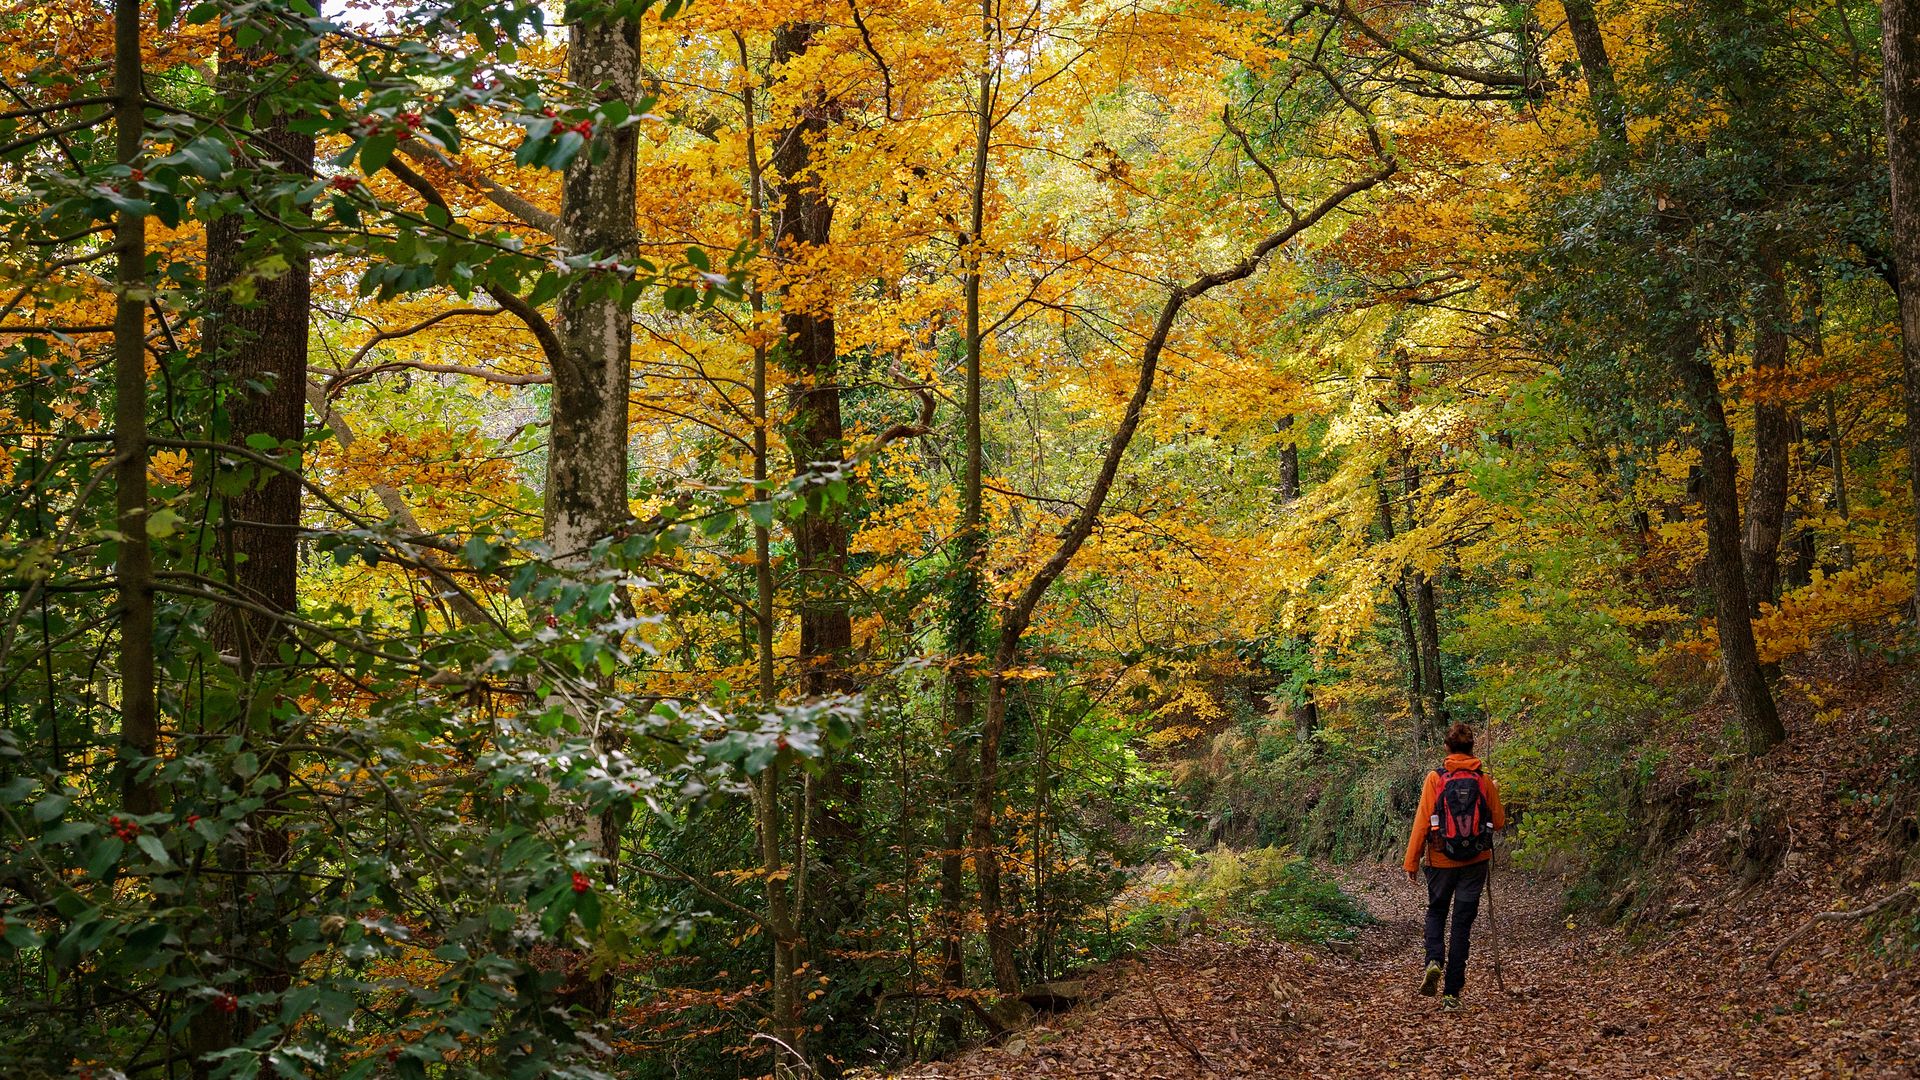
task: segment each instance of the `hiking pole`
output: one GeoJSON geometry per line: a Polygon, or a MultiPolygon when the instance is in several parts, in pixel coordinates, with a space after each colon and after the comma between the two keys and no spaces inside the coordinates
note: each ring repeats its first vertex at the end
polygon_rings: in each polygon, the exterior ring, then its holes
{"type": "Polygon", "coordinates": [[[1487,879],[1485,890],[1492,946],[1493,964],[1497,987],[1504,993],[1510,993],[1504,981],[1500,950],[1500,935],[1494,908],[1492,882],[1494,864],[1497,859],[1497,852],[1490,852],[1487,864],[1487,879]]]}

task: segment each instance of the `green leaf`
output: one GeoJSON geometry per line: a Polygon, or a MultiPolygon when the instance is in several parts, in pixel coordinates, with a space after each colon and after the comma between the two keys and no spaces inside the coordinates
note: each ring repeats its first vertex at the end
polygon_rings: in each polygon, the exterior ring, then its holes
{"type": "Polygon", "coordinates": [[[89,876],[99,881],[106,878],[125,850],[125,843],[117,837],[106,837],[96,845],[88,859],[86,867],[89,876]]]}
{"type": "Polygon", "coordinates": [[[64,822],[43,832],[39,841],[44,845],[52,845],[65,844],[95,831],[93,826],[82,822],[64,822]]]}
{"type": "Polygon", "coordinates": [[[381,134],[367,137],[360,145],[359,161],[362,172],[370,176],[384,168],[391,158],[398,141],[391,135],[381,134]]]}
{"type": "Polygon", "coordinates": [[[52,820],[62,814],[70,804],[70,800],[64,795],[52,792],[36,802],[32,809],[32,815],[35,820],[44,823],[52,820]]]}
{"type": "Polygon", "coordinates": [[[136,837],[136,845],[155,862],[164,866],[172,866],[172,860],[163,843],[158,837],[148,833],[143,833],[136,837]]]}
{"type": "Polygon", "coordinates": [[[5,923],[4,930],[0,930],[0,939],[17,949],[39,948],[43,943],[43,938],[27,924],[8,919],[5,923]]]}
{"type": "Polygon", "coordinates": [[[176,154],[184,163],[203,179],[216,180],[232,168],[233,163],[230,151],[224,143],[211,137],[202,137],[191,142],[176,154]]]}

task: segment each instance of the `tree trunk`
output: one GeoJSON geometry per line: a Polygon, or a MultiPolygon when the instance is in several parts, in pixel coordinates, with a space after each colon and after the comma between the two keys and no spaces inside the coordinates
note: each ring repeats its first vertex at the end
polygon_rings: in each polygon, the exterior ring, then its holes
{"type": "MultiPolygon", "coordinates": [[[[152,566],[146,519],[148,510],[145,339],[145,217],[121,210],[114,219],[116,305],[113,338],[115,484],[117,528],[122,535],[115,564],[119,603],[121,721],[119,763],[122,804],[132,814],[152,813],[159,808],[154,786],[143,770],[158,750],[158,724],[154,677],[152,566]]],[[[116,161],[129,166],[138,162],[142,154],[144,127],[140,0],[114,0],[114,66],[116,161]]]]}
{"type": "Polygon", "coordinates": [[[1591,0],[1564,0],[1563,7],[1569,31],[1588,91],[1597,129],[1615,153],[1624,151],[1628,141],[1623,100],[1620,95],[1599,23],[1591,0]]]}
{"type": "MultiPolygon", "coordinates": [[[[1309,668],[1301,677],[1298,699],[1289,706],[1297,740],[1304,741],[1311,739],[1318,726],[1319,716],[1311,682],[1312,640],[1311,635],[1303,633],[1296,636],[1296,644],[1304,655],[1301,662],[1309,668]]],[[[1281,446],[1280,459],[1279,492],[1283,511],[1291,509],[1302,494],[1298,444],[1292,433],[1296,418],[1290,414],[1281,418],[1278,426],[1287,441],[1281,446]]]]}
{"type": "MultiPolygon", "coordinates": [[[[1404,573],[1391,585],[1397,607],[1406,665],[1409,709],[1416,721],[1417,728],[1423,739],[1428,731],[1420,647],[1406,579],[1404,573]]],[[[1385,541],[1393,541],[1395,533],[1391,503],[1384,474],[1376,473],[1377,518],[1385,541]]]]}
{"type": "MultiPolygon", "coordinates": [[[[254,264],[269,253],[251,215],[229,214],[207,223],[205,281],[209,304],[200,339],[210,368],[223,373],[226,385],[222,401],[228,424],[224,441],[244,448],[258,435],[297,447],[304,436],[311,294],[309,263],[303,246],[284,245],[287,270],[277,276],[249,281],[253,296],[241,304],[233,290],[254,275],[254,264]]],[[[251,736],[252,720],[277,698],[284,672],[277,653],[286,636],[281,618],[297,610],[301,469],[297,452],[284,470],[261,470],[256,482],[227,497],[219,536],[220,554],[235,593],[263,610],[226,608],[212,622],[215,649],[237,658],[241,728],[251,736]]],[[[261,901],[242,907],[237,943],[260,938],[269,956],[284,952],[283,897],[297,893],[301,883],[278,874],[290,854],[291,836],[279,818],[294,769],[275,732],[265,731],[264,772],[280,781],[249,820],[249,844],[245,855],[226,855],[257,875],[249,888],[261,901]]],[[[291,130],[292,117],[261,111],[253,116],[253,133],[239,148],[244,159],[255,167],[306,178],[313,174],[314,136],[291,130]]],[[[258,69],[281,59],[259,48],[239,48],[229,38],[221,43],[219,80],[223,94],[244,101],[264,84],[258,69]]],[[[277,994],[288,988],[289,976],[276,970],[252,980],[255,992],[277,994]]],[[[200,1016],[196,1026],[224,1025],[216,1013],[200,1016]]],[[[251,1029],[255,1017],[240,1015],[234,1033],[251,1029]]],[[[216,1033],[196,1031],[196,1039],[218,1040],[216,1033]]]]}
{"type": "Polygon", "coordinates": [[[1920,626],[1920,283],[1920,217],[1920,3],[1915,0],[1883,0],[1882,13],[1883,91],[1891,188],[1892,259],[1901,286],[1899,290],[1909,479],[1913,494],[1916,585],[1913,616],[1920,626]]]}
{"type": "Polygon", "coordinates": [[[1752,755],[1758,756],[1786,738],[1759,660],[1751,620],[1751,608],[1741,550],[1737,466],[1732,432],[1726,419],[1716,376],[1700,340],[1697,327],[1690,325],[1675,333],[1671,356],[1693,410],[1695,433],[1702,468],[1700,492],[1705,508],[1708,577],[1713,595],[1724,674],[1752,755]]]}
{"type": "MultiPolygon", "coordinates": [[[[780,843],[780,768],[770,766],[754,782],[755,825],[760,845],[762,869],[766,876],[767,924],[773,943],[770,1014],[774,1038],[803,1065],[804,1061],[804,1028],[798,1010],[799,995],[795,979],[798,937],[780,843]]],[[[756,522],[753,529],[755,578],[754,611],[757,690],[762,706],[773,707],[779,696],[775,664],[775,578],[771,561],[771,528],[756,522]]],[[[757,345],[753,355],[752,399],[753,409],[753,477],[763,482],[770,476],[768,351],[757,345]]],[[[748,207],[751,238],[757,243],[764,233],[763,175],[759,155],[755,96],[751,77],[747,75],[742,95],[749,177],[748,207]]],[[[764,311],[764,295],[756,283],[749,296],[756,321],[764,311]]],[[[750,71],[744,37],[738,37],[742,72],[750,71]]]]}
{"type": "MultiPolygon", "coordinates": [[[[544,538],[560,568],[587,569],[592,544],[621,530],[631,518],[627,484],[629,453],[628,407],[631,372],[632,318],[622,290],[582,281],[568,286],[559,296],[559,356],[553,367],[551,421],[543,510],[544,538]]],[[[563,175],[558,243],[569,254],[597,253],[614,258],[629,257],[635,237],[637,127],[595,131],[603,156],[596,162],[590,148],[582,150],[568,165],[563,175]]],[[[566,71],[569,81],[592,90],[601,100],[640,101],[639,23],[606,16],[577,22],[570,29],[566,71]]],[[[620,826],[610,813],[584,821],[586,843],[604,859],[604,880],[617,883],[620,826]]],[[[593,1013],[603,1015],[611,1006],[612,977],[604,975],[576,988],[567,996],[593,1013]]]]}
{"type": "MultiPolygon", "coordinates": [[[[845,507],[810,496],[806,510],[793,522],[797,587],[794,600],[799,627],[798,660],[801,694],[810,698],[856,691],[848,666],[853,642],[847,581],[849,529],[845,507]]],[[[835,317],[829,301],[787,293],[781,301],[782,344],[776,356],[791,378],[784,435],[795,475],[829,474],[841,468],[845,455],[835,317]]],[[[858,812],[864,801],[858,777],[849,763],[828,757],[812,780],[814,797],[800,801],[806,820],[796,823],[796,839],[810,837],[820,856],[805,863],[819,870],[805,915],[795,906],[794,925],[807,927],[806,938],[824,945],[843,927],[858,920],[866,898],[851,886],[847,868],[858,862],[864,830],[858,812]]],[[[774,236],[778,258],[798,261],[831,244],[834,206],[813,166],[812,148],[838,118],[841,106],[817,86],[806,90],[772,144],[774,236]]],[[[796,22],[780,25],[773,34],[769,63],[776,73],[812,48],[821,23],[796,22]]]]}
{"type": "MultiPolygon", "coordinates": [[[[843,666],[852,643],[850,613],[843,585],[846,573],[848,533],[841,508],[815,503],[793,525],[798,568],[799,657],[803,692],[812,697],[852,689],[843,666]]],[[[783,361],[793,379],[786,439],[796,474],[837,468],[843,459],[841,397],[833,310],[789,295],[782,300],[783,361]]],[[[775,142],[771,160],[777,174],[775,239],[781,258],[796,259],[830,243],[834,206],[813,170],[811,146],[827,129],[838,108],[822,91],[811,92],[775,142]]],[[[807,52],[818,23],[787,23],[774,32],[770,64],[776,69],[807,52]]]]}
{"type": "MultiPolygon", "coordinates": [[[[968,811],[972,792],[972,747],[956,718],[955,730],[949,740],[945,798],[947,807],[941,829],[939,932],[941,936],[941,980],[947,987],[955,989],[965,987],[964,916],[967,899],[965,876],[966,850],[971,822],[968,811]]],[[[961,1015],[950,1008],[941,1018],[941,1038],[948,1044],[957,1044],[962,1034],[961,1015]]]]}
{"type": "Polygon", "coordinates": [[[1746,504],[1742,550],[1752,614],[1757,616],[1762,605],[1778,599],[1779,556],[1789,492],[1792,422],[1788,408],[1782,400],[1788,343],[1788,312],[1784,273],[1773,259],[1765,271],[1760,310],[1756,313],[1753,367],[1757,385],[1754,406],[1755,461],[1746,504]]]}
{"type": "MultiPolygon", "coordinates": [[[[562,565],[581,565],[592,543],[617,531],[630,518],[627,487],[629,452],[628,411],[632,315],[619,290],[593,289],[583,283],[570,286],[559,297],[562,355],[553,372],[551,429],[544,502],[545,539],[562,565]]],[[[564,170],[558,242],[570,254],[598,253],[617,257],[628,253],[634,240],[637,127],[598,131],[592,138],[604,147],[605,158],[597,163],[585,149],[564,170]]],[[[623,19],[581,21],[570,28],[567,79],[596,91],[604,100],[639,101],[638,23],[623,19]]]]}
{"type": "MultiPolygon", "coordinates": [[[[1443,735],[1450,723],[1441,662],[1436,590],[1429,576],[1417,568],[1410,568],[1406,576],[1414,596],[1417,635],[1419,640],[1420,683],[1425,698],[1427,719],[1436,735],[1443,735]]],[[[1404,492],[1407,499],[1406,515],[1409,529],[1416,527],[1415,503],[1421,484],[1419,470],[1412,464],[1410,451],[1403,449],[1401,453],[1404,492]]]]}
{"type": "MultiPolygon", "coordinates": [[[[965,312],[965,458],[963,484],[963,518],[956,560],[959,569],[955,600],[956,651],[968,666],[981,650],[982,625],[987,607],[984,584],[985,541],[982,508],[983,437],[981,419],[981,361],[983,345],[980,299],[985,218],[985,195],[993,123],[992,104],[996,72],[991,48],[978,74],[974,114],[975,138],[970,174],[968,230],[961,238],[965,269],[963,285],[965,312]]],[[[997,658],[989,679],[986,722],[982,730],[970,819],[970,834],[994,984],[1003,994],[1017,992],[1020,983],[1013,928],[1006,919],[994,825],[994,805],[997,799],[999,733],[1004,730],[1006,703],[1002,671],[1008,663],[997,658]]],[[[978,719],[976,674],[964,666],[958,670],[955,686],[956,726],[963,732],[972,732],[978,719]]],[[[981,0],[982,38],[990,47],[994,31],[992,0],[981,0]]]]}
{"type": "MultiPolygon", "coordinates": [[[[1838,420],[1835,392],[1829,388],[1824,398],[1824,405],[1832,479],[1832,495],[1835,513],[1842,521],[1842,530],[1847,529],[1850,516],[1850,503],[1845,468],[1844,445],[1838,420]]],[[[1859,660],[1859,637],[1857,625],[1850,622],[1846,630],[1845,639],[1850,667],[1857,667],[1859,660]]],[[[1840,567],[1844,570],[1852,569],[1855,559],[1854,546],[1844,533],[1839,548],[1840,567]]]]}
{"type": "MultiPolygon", "coordinates": [[[[990,809],[983,830],[981,790],[989,808],[994,792],[996,759],[984,746],[978,774],[970,766],[971,741],[980,731],[979,690],[984,628],[988,607],[984,581],[986,550],[983,510],[983,443],[981,362],[984,345],[980,301],[986,186],[992,130],[991,106],[995,72],[989,63],[978,72],[974,114],[975,138],[969,176],[969,216],[966,230],[956,238],[963,255],[964,328],[962,517],[955,544],[949,615],[952,658],[948,674],[955,712],[950,742],[949,797],[953,800],[944,829],[945,847],[942,862],[943,976],[950,987],[964,986],[965,970],[961,928],[964,893],[962,844],[970,837],[976,853],[993,844],[990,809]],[[983,786],[969,791],[970,783],[983,786]]],[[[995,982],[1017,989],[1011,944],[991,920],[988,929],[995,982]]],[[[990,858],[992,877],[979,875],[983,912],[1000,910],[998,858],[990,858]]],[[[991,0],[982,0],[982,36],[991,40],[991,0]]]]}

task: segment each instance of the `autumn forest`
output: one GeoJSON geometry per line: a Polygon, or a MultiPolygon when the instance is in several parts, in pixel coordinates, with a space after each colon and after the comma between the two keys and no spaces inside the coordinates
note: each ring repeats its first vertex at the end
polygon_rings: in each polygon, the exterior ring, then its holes
{"type": "MultiPolygon", "coordinates": [[[[1417,973],[1369,865],[1395,859],[1448,726],[1470,723],[1515,815],[1495,865],[1517,883],[1507,980],[1551,983],[1551,940],[1602,943],[1629,988],[1691,963],[1804,981],[1734,989],[1699,1038],[1755,1041],[1850,973],[1809,1064],[1901,1076],[1920,1054],[1869,1034],[1920,1007],[1920,609],[1920,4],[1906,0],[205,0],[0,0],[0,1076],[38,1078],[988,1076],[1055,1072],[1004,1063],[1107,1015],[1151,1076],[1393,1075],[1371,1051],[1311,1066],[1317,1007],[1417,973]],[[1264,1004],[1201,1007],[1210,982],[1256,987],[1264,1004]],[[1091,985],[1165,994],[1097,1010],[1091,985]]],[[[1056,1075],[1137,1075],[1076,1048],[1056,1075]]]]}

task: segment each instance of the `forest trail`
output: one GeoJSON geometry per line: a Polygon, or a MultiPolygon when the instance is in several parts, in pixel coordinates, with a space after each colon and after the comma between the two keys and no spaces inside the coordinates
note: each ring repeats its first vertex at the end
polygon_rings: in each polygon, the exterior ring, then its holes
{"type": "Polygon", "coordinates": [[[1559,913],[1559,888],[1501,869],[1492,881],[1506,991],[1496,985],[1488,914],[1483,905],[1463,1007],[1453,1015],[1417,993],[1424,893],[1392,865],[1342,875],[1380,922],[1363,931],[1354,950],[1283,944],[1225,927],[1112,965],[1088,978],[1088,994],[1099,1003],[1051,1018],[1000,1048],[983,1049],[905,1075],[917,1078],[1096,1077],[1116,1080],[1227,1077],[1902,1077],[1920,1076],[1920,977],[1909,967],[1863,975],[1825,970],[1803,981],[1788,964],[1772,977],[1762,970],[1784,912],[1767,910],[1763,896],[1729,901],[1722,919],[1676,929],[1661,943],[1629,952],[1616,931],[1571,926],[1559,913]]]}

